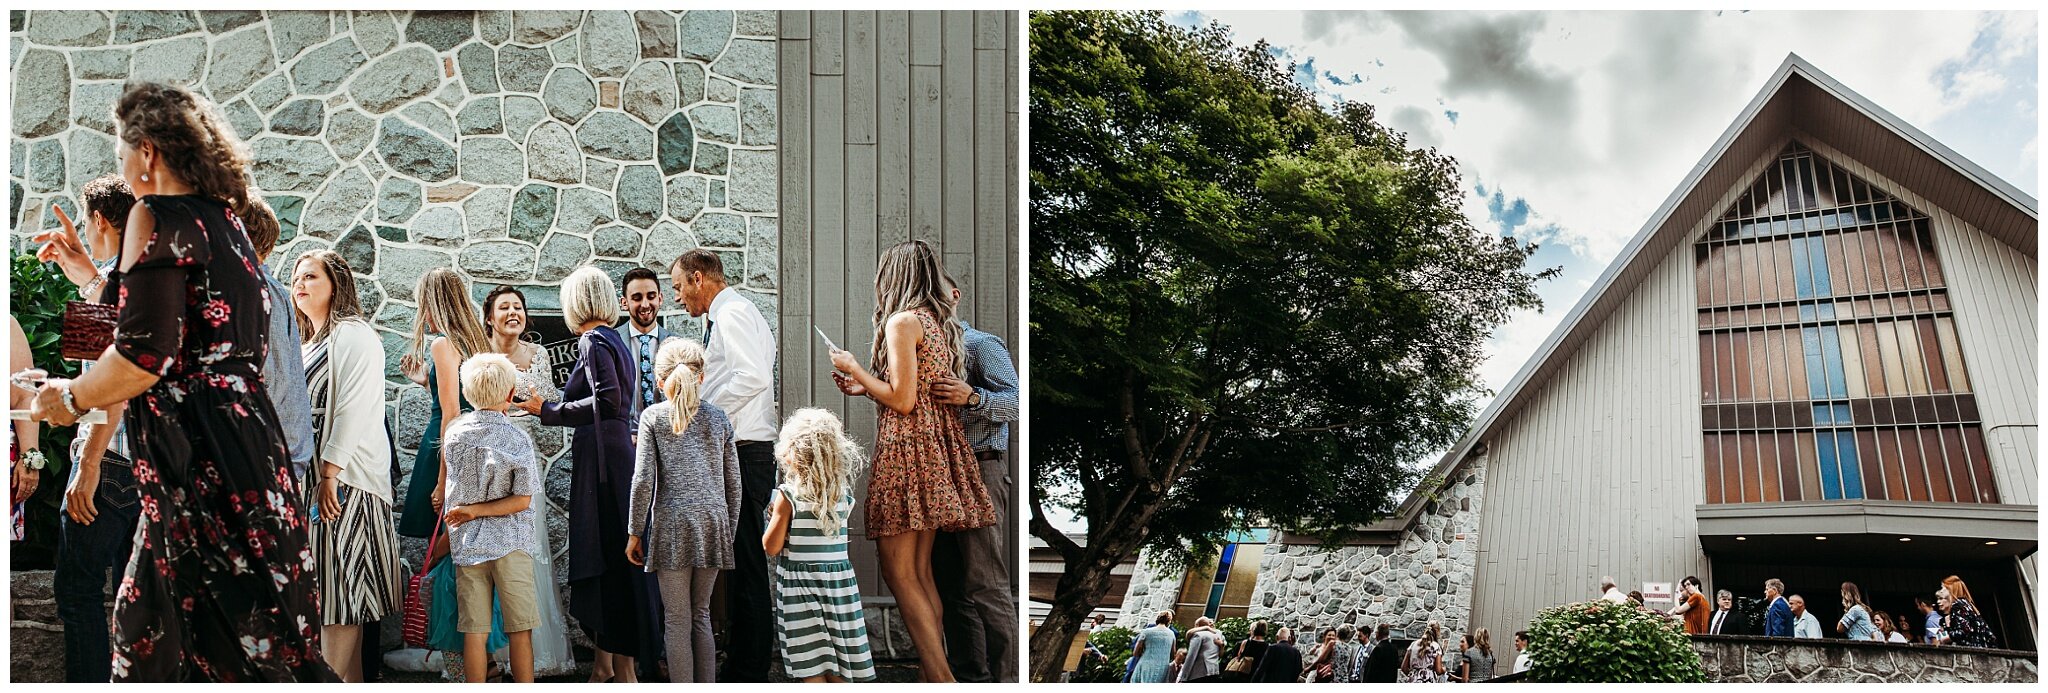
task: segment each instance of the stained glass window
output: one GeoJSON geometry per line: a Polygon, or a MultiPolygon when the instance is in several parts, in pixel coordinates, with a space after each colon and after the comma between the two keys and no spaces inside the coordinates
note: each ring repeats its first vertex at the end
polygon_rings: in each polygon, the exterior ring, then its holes
{"type": "Polygon", "coordinates": [[[1861,499],[1997,503],[1977,408],[1959,347],[1954,317],[1926,215],[1795,142],[1752,182],[1695,246],[1706,495],[1709,504],[1861,499]]]}
{"type": "Polygon", "coordinates": [[[1270,530],[1257,529],[1232,533],[1211,561],[1186,573],[1175,609],[1176,622],[1184,626],[1192,625],[1195,619],[1204,616],[1215,618],[1243,617],[1247,615],[1264,549],[1270,536],[1270,530]]]}

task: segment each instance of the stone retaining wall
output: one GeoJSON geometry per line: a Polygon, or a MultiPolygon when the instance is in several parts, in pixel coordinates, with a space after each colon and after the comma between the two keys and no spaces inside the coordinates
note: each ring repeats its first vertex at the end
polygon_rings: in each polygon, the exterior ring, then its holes
{"type": "Polygon", "coordinates": [[[1692,638],[1694,649],[1700,653],[1709,682],[1898,683],[1998,682],[2033,683],[2038,681],[2037,653],[2032,652],[1852,641],[1844,639],[1796,640],[1781,638],[1697,635],[1692,638]]]}

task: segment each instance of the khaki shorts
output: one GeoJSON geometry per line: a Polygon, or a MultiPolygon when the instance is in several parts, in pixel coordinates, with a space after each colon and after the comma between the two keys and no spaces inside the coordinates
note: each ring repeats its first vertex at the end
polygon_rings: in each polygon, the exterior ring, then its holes
{"type": "Polygon", "coordinates": [[[539,625],[534,562],[526,551],[515,551],[505,556],[476,565],[457,565],[458,630],[463,633],[490,633],[492,599],[495,593],[502,618],[503,630],[507,634],[531,630],[539,625]]]}

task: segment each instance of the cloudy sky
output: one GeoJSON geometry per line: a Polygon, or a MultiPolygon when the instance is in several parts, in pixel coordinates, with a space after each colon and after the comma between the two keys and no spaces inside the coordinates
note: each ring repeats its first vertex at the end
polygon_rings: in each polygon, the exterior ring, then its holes
{"type": "Polygon", "coordinates": [[[1543,244],[1531,267],[1563,267],[1562,277],[1539,286],[1546,308],[1520,315],[1494,335],[1483,374],[1490,388],[1500,391],[1791,52],[2021,189],[2038,198],[2037,17],[2036,13],[1771,12],[1518,13],[1313,11],[1184,13],[1169,15],[1183,26],[1220,22],[1243,44],[1266,40],[1324,100],[1366,101],[1416,146],[1433,146],[1459,160],[1468,187],[1467,212],[1475,224],[1543,244]]]}

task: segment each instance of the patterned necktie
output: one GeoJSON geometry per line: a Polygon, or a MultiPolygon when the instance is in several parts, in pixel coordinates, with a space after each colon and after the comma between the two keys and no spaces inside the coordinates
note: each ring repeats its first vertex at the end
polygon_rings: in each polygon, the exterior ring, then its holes
{"type": "Polygon", "coordinates": [[[646,334],[638,335],[640,343],[640,355],[639,364],[643,406],[651,406],[655,400],[654,372],[652,343],[654,335],[646,334]]]}

